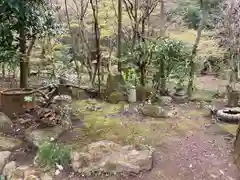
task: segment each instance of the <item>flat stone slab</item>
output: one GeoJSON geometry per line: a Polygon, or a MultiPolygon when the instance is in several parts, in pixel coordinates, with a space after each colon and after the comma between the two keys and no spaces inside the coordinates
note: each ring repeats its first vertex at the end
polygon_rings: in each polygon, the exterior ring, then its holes
{"type": "Polygon", "coordinates": [[[23,141],[19,139],[11,137],[6,137],[2,134],[0,134],[0,151],[10,151],[16,148],[17,148],[22,145],[23,141]]]}
{"type": "Polygon", "coordinates": [[[152,168],[153,156],[153,149],[143,146],[136,147],[132,146],[122,146],[110,141],[105,140],[89,144],[83,151],[78,151],[72,152],[71,157],[72,166],[74,171],[81,174],[87,175],[91,175],[92,172],[101,172],[114,174],[117,173],[127,173],[125,174],[132,173],[137,174],[145,170],[149,170],[152,168]]]}
{"type": "Polygon", "coordinates": [[[3,168],[5,165],[5,164],[8,160],[11,154],[11,152],[9,151],[1,151],[0,154],[0,172],[1,172],[3,168]]]}
{"type": "Polygon", "coordinates": [[[64,129],[60,126],[56,126],[54,127],[49,127],[41,129],[33,129],[35,130],[30,129],[26,130],[25,134],[25,138],[30,142],[34,144],[34,145],[38,147],[42,144],[41,143],[48,141],[53,141],[57,139],[64,131],[64,129]]]}

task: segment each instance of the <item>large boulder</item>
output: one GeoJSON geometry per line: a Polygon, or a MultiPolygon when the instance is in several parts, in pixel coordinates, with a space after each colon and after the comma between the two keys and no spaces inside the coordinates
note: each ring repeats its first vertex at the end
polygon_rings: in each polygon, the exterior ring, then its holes
{"type": "Polygon", "coordinates": [[[7,177],[7,179],[11,180],[13,176],[14,171],[16,170],[17,166],[15,161],[12,161],[7,164],[5,166],[2,172],[2,175],[5,177],[7,177]]]}
{"type": "Polygon", "coordinates": [[[13,124],[11,120],[10,120],[8,116],[7,116],[2,112],[0,112],[0,132],[6,133],[10,131],[11,131],[12,126],[13,124]]]}
{"type": "Polygon", "coordinates": [[[23,141],[19,139],[10,137],[6,137],[5,135],[1,134],[0,135],[0,151],[10,151],[18,148],[22,145],[23,141]]]}
{"type": "Polygon", "coordinates": [[[25,136],[26,140],[27,140],[31,143],[37,147],[38,147],[44,142],[49,141],[53,141],[57,139],[64,131],[64,130],[65,129],[60,126],[56,126],[54,127],[49,127],[41,129],[34,129],[34,130],[30,128],[25,131],[25,136]]]}
{"type": "Polygon", "coordinates": [[[121,101],[126,101],[127,99],[125,95],[121,92],[113,92],[108,96],[108,100],[107,98],[108,102],[109,102],[113,104],[116,104],[120,102],[121,101]]]}
{"type": "Polygon", "coordinates": [[[105,95],[106,96],[108,97],[111,93],[115,92],[119,92],[120,93],[125,94],[127,90],[125,86],[125,82],[123,76],[120,74],[115,75],[109,74],[107,80],[106,86],[105,95]]]}
{"type": "Polygon", "coordinates": [[[52,180],[53,178],[47,174],[46,173],[42,173],[39,171],[31,167],[27,166],[21,166],[17,167],[15,162],[13,161],[11,162],[5,166],[3,173],[4,177],[5,177],[9,180],[52,180]]]}
{"type": "Polygon", "coordinates": [[[0,154],[0,174],[3,168],[7,162],[11,154],[11,152],[9,151],[1,151],[0,154]]]}
{"type": "Polygon", "coordinates": [[[113,173],[132,173],[136,174],[140,172],[145,170],[149,170],[152,168],[153,158],[153,149],[149,147],[141,146],[136,147],[132,146],[122,146],[113,142],[109,141],[101,141],[90,144],[81,151],[76,151],[72,152],[71,157],[71,161],[73,169],[75,172],[87,175],[92,175],[90,174],[94,172],[113,173]]]}
{"type": "Polygon", "coordinates": [[[140,111],[141,111],[143,115],[156,118],[163,118],[168,117],[168,115],[166,111],[161,107],[157,105],[150,104],[146,104],[142,107],[141,107],[140,111]]]}

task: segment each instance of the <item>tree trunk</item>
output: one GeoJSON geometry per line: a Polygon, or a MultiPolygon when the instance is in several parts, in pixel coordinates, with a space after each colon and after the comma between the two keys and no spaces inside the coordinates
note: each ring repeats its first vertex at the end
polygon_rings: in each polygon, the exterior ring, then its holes
{"type": "Polygon", "coordinates": [[[164,60],[161,60],[160,63],[161,63],[160,66],[160,90],[161,94],[165,94],[166,90],[166,85],[165,70],[165,65],[164,60]]]}
{"type": "Polygon", "coordinates": [[[140,67],[140,82],[142,86],[145,86],[145,78],[146,70],[145,66],[141,66],[143,67],[140,67]]]}
{"type": "Polygon", "coordinates": [[[228,107],[237,107],[238,106],[239,96],[239,92],[237,91],[231,91],[233,92],[228,92],[228,107]]]}
{"type": "Polygon", "coordinates": [[[239,96],[239,91],[237,91],[230,85],[228,85],[226,89],[228,90],[226,90],[227,92],[227,97],[228,101],[227,106],[230,107],[236,107],[238,106],[239,96]]]}
{"type": "Polygon", "coordinates": [[[202,15],[200,16],[202,16],[197,32],[197,34],[195,42],[193,46],[191,55],[190,60],[190,66],[189,79],[187,91],[188,97],[192,98],[194,82],[195,68],[195,59],[197,50],[200,40],[202,31],[204,27],[204,23],[206,18],[207,18],[207,14],[204,7],[203,0],[200,0],[201,11],[202,15]]]}
{"type": "MultiPolygon", "coordinates": [[[[27,57],[27,62],[29,63],[32,50],[36,40],[36,36],[33,36],[30,42],[26,53],[27,57]]],[[[30,68],[28,65],[28,77],[30,74],[30,68]]]]}
{"type": "Polygon", "coordinates": [[[141,39],[144,43],[145,38],[144,40],[145,34],[145,18],[143,18],[141,23],[142,25],[141,35],[141,39]]]}
{"type": "Polygon", "coordinates": [[[235,154],[234,158],[235,157],[234,159],[235,163],[240,170],[240,125],[239,123],[236,135],[236,138],[234,144],[234,156],[235,154]]]}
{"type": "Polygon", "coordinates": [[[165,13],[164,15],[165,4],[163,0],[160,0],[160,36],[161,38],[164,37],[165,33],[165,13]]]}
{"type": "Polygon", "coordinates": [[[134,47],[138,39],[138,31],[139,27],[138,20],[138,0],[134,0],[134,25],[133,34],[133,38],[132,47],[134,47]]]}
{"type": "Polygon", "coordinates": [[[2,63],[2,75],[4,79],[5,77],[5,73],[6,75],[5,70],[5,63],[2,63]]]}
{"type": "Polygon", "coordinates": [[[20,88],[27,88],[28,86],[28,62],[26,56],[26,37],[24,29],[24,27],[23,27],[20,29],[19,36],[20,34],[19,39],[20,51],[21,55],[20,62],[20,88]]]}
{"type": "Polygon", "coordinates": [[[188,97],[192,97],[194,85],[194,81],[195,69],[195,64],[194,60],[195,56],[194,57],[192,56],[191,55],[189,67],[190,69],[189,75],[189,79],[187,91],[188,97]]]}
{"type": "Polygon", "coordinates": [[[76,54],[75,43],[74,35],[71,28],[70,23],[70,19],[68,11],[67,0],[64,1],[65,7],[65,11],[67,19],[68,26],[70,33],[72,41],[73,58],[73,59],[76,69],[76,71],[78,79],[78,83],[80,84],[80,78],[81,80],[80,73],[80,68],[76,58],[76,54]]]}
{"type": "Polygon", "coordinates": [[[117,50],[118,66],[118,72],[121,72],[122,66],[122,64],[120,60],[121,56],[121,41],[122,25],[122,0],[118,0],[118,29],[117,44],[117,50]]]}
{"type": "Polygon", "coordinates": [[[96,47],[96,56],[97,62],[92,84],[94,84],[95,78],[97,73],[98,75],[98,90],[99,96],[100,98],[101,88],[101,82],[100,67],[101,63],[100,40],[100,33],[98,19],[98,4],[97,0],[95,2],[95,7],[93,1],[94,0],[90,0],[91,7],[92,7],[94,22],[95,39],[96,47]]]}

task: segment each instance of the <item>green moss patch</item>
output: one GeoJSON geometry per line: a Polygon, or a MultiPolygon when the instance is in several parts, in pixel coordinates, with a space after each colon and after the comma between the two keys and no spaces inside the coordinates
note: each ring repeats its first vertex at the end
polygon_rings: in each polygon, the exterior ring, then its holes
{"type": "Polygon", "coordinates": [[[220,127],[224,129],[223,130],[235,136],[236,136],[236,132],[237,132],[238,125],[232,124],[222,123],[224,124],[219,124],[220,127]]]}
{"type": "Polygon", "coordinates": [[[114,104],[110,104],[105,102],[100,102],[93,100],[83,100],[81,101],[77,101],[73,104],[73,108],[76,115],[81,115],[84,117],[83,120],[85,126],[77,130],[81,132],[79,137],[74,139],[74,143],[73,141],[72,144],[77,145],[81,144],[81,145],[90,143],[95,141],[102,140],[110,140],[118,143],[125,144],[136,144],[143,143],[145,139],[143,138],[149,133],[148,129],[140,123],[135,120],[131,121],[130,119],[123,118],[120,116],[113,117],[109,115],[118,114],[122,108],[123,110],[125,103],[114,104]],[[91,107],[97,107],[97,110],[91,110],[91,107]]]}

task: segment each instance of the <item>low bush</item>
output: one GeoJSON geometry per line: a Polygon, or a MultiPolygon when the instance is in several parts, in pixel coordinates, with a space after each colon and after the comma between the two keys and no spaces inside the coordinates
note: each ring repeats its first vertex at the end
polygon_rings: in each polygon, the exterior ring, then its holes
{"type": "Polygon", "coordinates": [[[67,166],[70,162],[70,155],[71,149],[68,147],[60,144],[48,142],[44,142],[40,147],[39,150],[37,157],[38,157],[37,160],[38,164],[43,167],[53,167],[57,164],[64,166],[67,166]]]}

